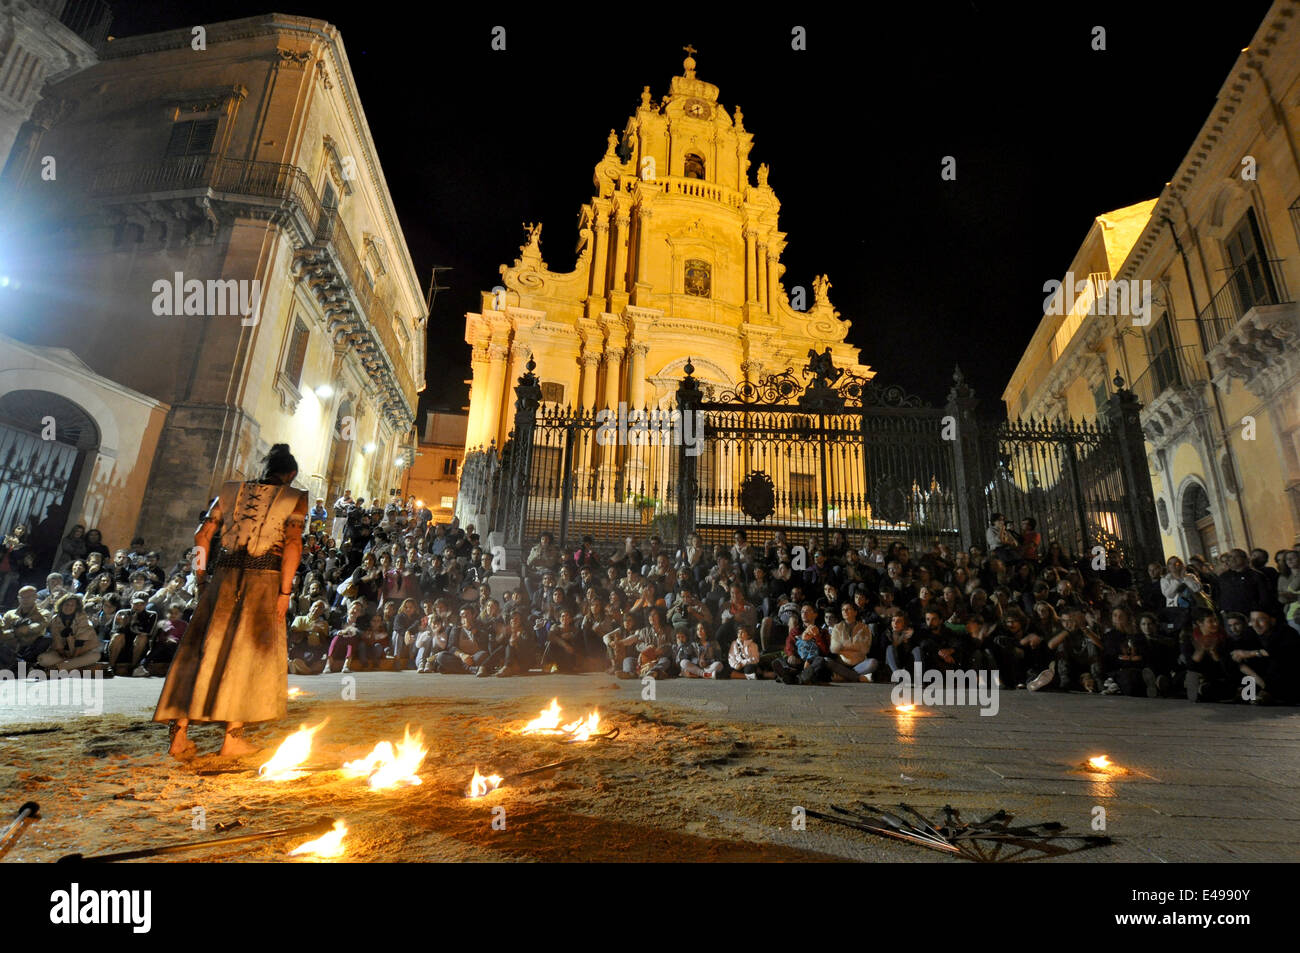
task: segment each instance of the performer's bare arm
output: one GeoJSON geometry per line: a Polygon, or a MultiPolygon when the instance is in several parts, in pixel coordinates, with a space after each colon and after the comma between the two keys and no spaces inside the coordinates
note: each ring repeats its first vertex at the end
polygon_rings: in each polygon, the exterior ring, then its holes
{"type": "Polygon", "coordinates": [[[304,494],[299,500],[292,515],[286,521],[286,530],[281,562],[281,575],[277,611],[282,617],[288,612],[291,593],[294,581],[303,551],[302,529],[307,517],[308,508],[306,496],[304,494]]]}
{"type": "Polygon", "coordinates": [[[205,582],[208,570],[208,563],[211,552],[211,542],[220,529],[223,518],[220,496],[214,499],[195,533],[195,545],[198,550],[194,560],[194,570],[197,584],[205,582]]]}

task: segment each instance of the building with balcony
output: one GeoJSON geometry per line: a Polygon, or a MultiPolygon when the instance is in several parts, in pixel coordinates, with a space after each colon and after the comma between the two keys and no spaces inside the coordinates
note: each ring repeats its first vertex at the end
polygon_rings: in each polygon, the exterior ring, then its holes
{"type": "MultiPolygon", "coordinates": [[[[875,373],[859,362],[859,350],[845,341],[850,325],[829,302],[830,282],[822,275],[797,288],[783,284],[785,235],[778,226],[779,203],[765,164],[750,174],[752,140],[739,107],[727,108],[719,101],[719,88],[696,77],[696,60],[689,55],[666,95],[656,102],[648,86],[620,133],[610,130],[606,151],[594,169],[595,194],[580,210],[576,265],[568,272],[552,271],[541,256],[540,225],[531,226],[514,265],[501,265],[501,285],[482,293],[480,310],[466,315],[466,340],[473,348],[467,448],[502,447],[514,424],[514,387],[531,355],[536,361],[545,405],[560,408],[628,407],[653,410],[669,407],[689,360],[708,397],[806,363],[808,350],[830,348],[836,366],[867,380],[875,373]]],[[[608,486],[616,484],[614,454],[601,459],[598,452],[583,464],[608,486]]]]}
{"type": "MultiPolygon", "coordinates": [[[[300,462],[298,484],[317,496],[335,499],[345,487],[368,499],[384,498],[400,485],[399,466],[413,452],[417,392],[423,387],[426,309],[338,30],[321,20],[273,14],[206,26],[202,45],[188,29],[111,40],[94,66],[46,87],[39,110],[54,120],[25,130],[0,183],[9,203],[0,225],[0,329],[34,356],[0,370],[0,414],[16,445],[31,449],[33,427],[48,416],[60,441],[67,414],[80,415],[78,455],[37,501],[61,506],[69,521],[100,525],[110,547],[142,534],[152,548],[183,549],[200,513],[223,480],[256,476],[269,445],[287,441],[300,462]],[[108,440],[109,433],[126,434],[143,449],[108,440]]],[[[38,479],[19,467],[8,470],[0,495],[38,479]]]]}
{"type": "Polygon", "coordinates": [[[1063,320],[1061,307],[1052,302],[1002,397],[1010,415],[1079,418],[1093,415],[1118,375],[1142,403],[1141,419],[1165,554],[1214,554],[1233,547],[1277,550],[1300,542],[1300,309],[1291,296],[1300,278],[1300,30],[1297,3],[1278,0],[1233,66],[1203,127],[1158,198],[1098,218],[1071,266],[1076,284],[1084,274],[1084,288],[1064,307],[1078,311],[1077,318],[1063,320]]]}

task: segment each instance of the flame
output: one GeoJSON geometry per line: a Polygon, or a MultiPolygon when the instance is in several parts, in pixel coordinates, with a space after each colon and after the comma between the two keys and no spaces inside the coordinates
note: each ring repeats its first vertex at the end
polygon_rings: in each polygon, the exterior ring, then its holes
{"type": "Polygon", "coordinates": [[[564,725],[560,725],[561,709],[554,697],[548,708],[542,710],[538,718],[526,724],[521,730],[521,734],[569,735],[572,741],[586,741],[599,732],[600,717],[598,709],[594,710],[585,718],[564,725]]]}
{"type": "Polygon", "coordinates": [[[327,723],[328,719],[309,729],[304,725],[282,742],[270,760],[263,764],[258,771],[263,780],[278,781],[293,780],[302,776],[305,772],[298,770],[309,758],[314,735],[327,723]]]}
{"type": "Polygon", "coordinates": [[[560,729],[571,736],[571,741],[580,742],[589,740],[592,735],[599,733],[600,718],[598,708],[585,718],[564,726],[560,729]]]}
{"type": "Polygon", "coordinates": [[[288,689],[287,696],[289,699],[304,697],[310,697],[310,693],[306,693],[301,687],[293,686],[288,689]]]}
{"type": "Polygon", "coordinates": [[[1114,767],[1113,763],[1109,760],[1108,756],[1103,754],[1088,759],[1088,764],[1092,767],[1099,770],[1106,770],[1114,767]]]}
{"type": "Polygon", "coordinates": [[[423,782],[416,772],[427,754],[422,730],[412,736],[408,725],[405,730],[403,740],[395,747],[388,741],[380,741],[364,759],[345,763],[342,769],[345,774],[351,777],[366,777],[371,790],[382,790],[400,785],[419,785],[423,782]]]}
{"type": "Polygon", "coordinates": [[[345,851],[343,843],[343,839],[349,831],[343,820],[336,820],[331,831],[314,840],[306,842],[291,851],[289,855],[306,855],[327,858],[335,858],[343,855],[345,851]]]}
{"type": "Polygon", "coordinates": [[[528,722],[520,732],[524,734],[539,733],[553,734],[558,733],[561,713],[557,698],[553,698],[548,708],[542,710],[538,718],[528,722]]]}
{"type": "Polygon", "coordinates": [[[467,797],[473,798],[482,797],[499,786],[503,779],[501,775],[482,776],[476,766],[467,797]]]}
{"type": "Polygon", "coordinates": [[[913,712],[916,707],[914,704],[908,704],[902,705],[895,706],[898,712],[907,714],[913,712]]]}

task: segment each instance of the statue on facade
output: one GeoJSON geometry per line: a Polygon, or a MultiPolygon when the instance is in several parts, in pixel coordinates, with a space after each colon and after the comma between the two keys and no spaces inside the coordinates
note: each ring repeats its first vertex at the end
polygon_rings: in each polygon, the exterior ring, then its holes
{"type": "Polygon", "coordinates": [[[808,363],[803,369],[804,374],[811,374],[814,378],[814,386],[819,384],[827,386],[833,385],[844,373],[842,368],[835,368],[829,345],[819,354],[813,347],[808,350],[808,363]]]}
{"type": "Polygon", "coordinates": [[[829,291],[832,286],[827,275],[815,276],[812,282],[814,293],[814,305],[829,304],[829,291]]]}
{"type": "Polygon", "coordinates": [[[535,248],[539,246],[540,240],[540,234],[542,227],[542,223],[534,223],[536,224],[525,223],[524,226],[527,236],[525,246],[521,247],[521,252],[526,248],[535,248]]]}
{"type": "Polygon", "coordinates": [[[614,129],[611,129],[607,139],[607,156],[615,156],[619,145],[619,138],[614,129]]]}
{"type": "Polygon", "coordinates": [[[737,131],[743,131],[743,116],[740,105],[738,103],[734,108],[734,124],[737,131]]]}
{"type": "Polygon", "coordinates": [[[769,168],[766,163],[764,163],[759,165],[757,172],[758,187],[768,187],[769,168]]]}
{"type": "Polygon", "coordinates": [[[650,107],[652,99],[649,85],[645,85],[641,93],[641,103],[643,107],[650,107]]]}

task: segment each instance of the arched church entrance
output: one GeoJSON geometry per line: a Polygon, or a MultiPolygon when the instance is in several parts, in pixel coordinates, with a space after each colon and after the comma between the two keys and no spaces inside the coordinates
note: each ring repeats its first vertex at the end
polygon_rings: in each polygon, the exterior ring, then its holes
{"type": "Polygon", "coordinates": [[[1199,552],[1212,561],[1219,553],[1219,544],[1216,525],[1211,511],[1209,498],[1203,486],[1198,483],[1191,483],[1184,493],[1182,508],[1182,527],[1189,546],[1199,547],[1199,552]]]}
{"type": "Polygon", "coordinates": [[[15,525],[25,524],[37,558],[33,571],[48,572],[66,530],[72,506],[86,466],[100,443],[100,432],[93,419],[82,407],[58,394],[37,390],[14,390],[0,396],[0,527],[7,535],[15,525]]]}

